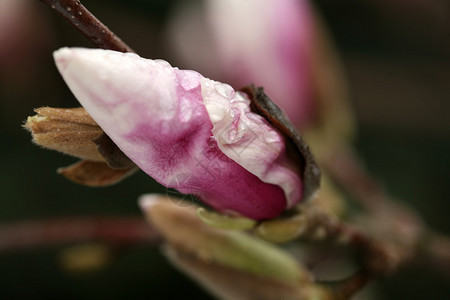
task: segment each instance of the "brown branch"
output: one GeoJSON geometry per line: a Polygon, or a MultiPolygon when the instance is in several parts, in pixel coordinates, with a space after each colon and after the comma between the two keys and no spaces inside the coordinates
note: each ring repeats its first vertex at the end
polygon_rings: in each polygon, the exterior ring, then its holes
{"type": "Polygon", "coordinates": [[[101,22],[77,0],[39,0],[48,5],[86,37],[96,46],[100,48],[114,50],[121,52],[134,52],[134,51],[101,22]]]}
{"type": "Polygon", "coordinates": [[[95,241],[99,241],[120,246],[133,244],[150,243],[160,243],[160,235],[149,224],[139,217],[115,217],[79,217],[50,219],[48,220],[26,221],[12,223],[0,225],[0,253],[36,247],[59,245],[78,242],[95,241]]]}
{"type": "Polygon", "coordinates": [[[350,277],[346,279],[339,282],[326,283],[322,284],[328,289],[331,296],[330,298],[334,300],[345,300],[349,299],[364,288],[365,285],[371,280],[372,276],[365,272],[361,271],[350,277]]]}
{"type": "Polygon", "coordinates": [[[357,156],[350,148],[343,147],[336,150],[324,163],[324,167],[330,174],[349,194],[355,200],[369,213],[359,216],[360,221],[371,235],[378,237],[384,243],[392,260],[397,260],[396,265],[403,264],[413,260],[425,260],[430,262],[437,268],[450,275],[450,237],[438,234],[428,227],[419,215],[409,206],[395,201],[385,191],[379,183],[367,171],[357,156]]]}
{"type": "Polygon", "coordinates": [[[364,168],[362,163],[353,152],[350,148],[342,147],[335,150],[324,163],[323,166],[334,179],[349,193],[352,198],[363,206],[366,210],[371,211],[376,210],[378,206],[389,201],[384,190],[381,186],[364,168]]]}
{"type": "Polygon", "coordinates": [[[421,253],[425,256],[425,261],[431,262],[433,266],[442,271],[448,276],[450,276],[450,238],[440,235],[430,234],[427,240],[424,241],[424,246],[421,253]]]}
{"type": "Polygon", "coordinates": [[[392,271],[399,263],[399,259],[397,255],[393,255],[392,247],[384,241],[377,239],[356,226],[344,222],[330,215],[326,212],[318,205],[313,202],[305,204],[299,208],[306,216],[307,227],[301,237],[316,240],[322,240],[326,239],[340,245],[348,245],[357,250],[360,255],[364,270],[369,274],[376,276],[392,271]]]}

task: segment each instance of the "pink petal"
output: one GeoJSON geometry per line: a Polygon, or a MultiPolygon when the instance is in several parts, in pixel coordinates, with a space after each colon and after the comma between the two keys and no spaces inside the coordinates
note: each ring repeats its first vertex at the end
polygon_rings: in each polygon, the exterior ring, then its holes
{"type": "Polygon", "coordinates": [[[207,1],[207,12],[219,56],[218,60],[233,85],[240,87],[253,83],[264,87],[267,94],[284,110],[295,125],[302,127],[310,122],[315,110],[312,99],[311,62],[313,40],[312,35],[313,27],[310,8],[305,0],[280,0],[276,1],[266,0],[228,0],[226,1],[207,1]]]}
{"type": "Polygon", "coordinates": [[[242,215],[256,219],[272,218],[280,214],[287,207],[287,198],[290,206],[300,200],[301,182],[298,176],[292,178],[284,173],[293,173],[283,155],[284,145],[280,135],[272,129],[260,117],[249,112],[247,99],[242,100],[247,103],[236,110],[236,104],[222,110],[224,115],[243,114],[242,120],[230,123],[227,134],[234,131],[239,135],[247,135],[232,127],[244,124],[256,133],[265,133],[270,138],[268,144],[259,138],[246,149],[240,141],[228,148],[216,131],[225,126],[229,117],[214,123],[205,103],[214,106],[217,96],[217,88],[233,90],[229,86],[209,80],[195,72],[173,68],[165,61],[143,59],[135,54],[96,49],[73,49],[63,48],[54,53],[58,69],[74,94],[88,112],[122,151],[146,173],[165,186],[175,188],[181,192],[194,194],[207,204],[222,212],[242,215]],[[280,181],[290,179],[288,183],[294,185],[295,192],[287,191],[280,181]],[[243,151],[241,155],[229,154],[235,150],[243,151]],[[217,86],[212,89],[207,86],[212,83],[217,86]]]}

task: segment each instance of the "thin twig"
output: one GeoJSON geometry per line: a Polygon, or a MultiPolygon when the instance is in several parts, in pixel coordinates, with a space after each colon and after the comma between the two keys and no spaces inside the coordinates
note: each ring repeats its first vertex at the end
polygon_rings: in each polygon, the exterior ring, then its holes
{"type": "Polygon", "coordinates": [[[318,205],[313,202],[304,204],[305,205],[299,209],[306,214],[307,228],[302,236],[307,238],[319,240],[327,239],[341,245],[348,245],[354,248],[360,253],[364,270],[369,273],[377,276],[389,272],[398,265],[397,257],[392,257],[390,249],[387,244],[375,238],[361,229],[357,227],[342,221],[327,213],[318,205]]]}
{"type": "Polygon", "coordinates": [[[350,148],[342,147],[336,149],[325,162],[323,166],[334,179],[349,193],[351,197],[363,206],[366,210],[371,211],[376,210],[378,206],[389,201],[383,188],[365,169],[362,163],[353,152],[350,148]]]}
{"type": "Polygon", "coordinates": [[[419,215],[410,206],[394,201],[364,167],[362,163],[357,156],[350,148],[343,147],[338,149],[324,162],[324,167],[337,182],[348,192],[350,196],[362,206],[369,214],[363,215],[364,223],[369,224],[371,234],[377,233],[378,236],[385,236],[383,240],[389,244],[392,252],[396,252],[397,264],[403,264],[413,259],[425,259],[431,262],[438,268],[449,274],[450,266],[450,237],[436,233],[425,224],[419,215]]]}
{"type": "Polygon", "coordinates": [[[26,221],[11,223],[0,225],[0,253],[25,249],[34,247],[51,246],[78,242],[95,241],[99,241],[117,245],[125,245],[147,243],[159,243],[161,238],[159,234],[146,222],[140,217],[115,217],[79,217],[51,219],[47,220],[26,221]]]}
{"type": "Polygon", "coordinates": [[[363,271],[360,271],[354,275],[344,280],[338,282],[326,283],[322,285],[326,286],[328,290],[329,289],[331,296],[330,298],[334,300],[345,300],[349,299],[362,289],[373,277],[368,273],[363,271]]]}
{"type": "Polygon", "coordinates": [[[100,48],[114,50],[121,52],[134,52],[134,51],[101,22],[77,0],[39,0],[50,6],[74,27],[84,35],[96,46],[100,48]]]}
{"type": "Polygon", "coordinates": [[[425,256],[427,262],[431,262],[433,266],[442,271],[448,276],[450,276],[450,238],[442,235],[430,234],[425,242],[421,253],[425,256]]]}

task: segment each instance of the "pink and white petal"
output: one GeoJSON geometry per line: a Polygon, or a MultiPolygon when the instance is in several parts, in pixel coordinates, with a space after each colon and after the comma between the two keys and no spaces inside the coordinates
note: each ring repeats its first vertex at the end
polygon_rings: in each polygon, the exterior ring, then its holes
{"type": "Polygon", "coordinates": [[[248,171],[237,162],[222,153],[211,131],[213,127],[203,102],[201,82],[204,78],[196,72],[179,70],[170,66],[167,62],[143,59],[134,54],[95,49],[70,49],[66,48],[55,52],[56,65],[75,96],[117,146],[145,172],[165,186],[175,188],[184,193],[193,193],[206,203],[222,212],[239,214],[250,218],[259,219],[271,218],[280,214],[286,207],[286,198],[282,189],[277,185],[265,183],[256,175],[248,171]]]}
{"type": "Polygon", "coordinates": [[[288,209],[299,202],[302,196],[302,183],[299,176],[300,172],[287,158],[285,154],[285,142],[283,136],[268,124],[264,118],[250,111],[250,101],[246,94],[234,91],[229,85],[204,78],[201,81],[204,102],[213,126],[212,132],[220,149],[223,153],[260,179],[264,182],[280,186],[285,193],[288,209]]]}

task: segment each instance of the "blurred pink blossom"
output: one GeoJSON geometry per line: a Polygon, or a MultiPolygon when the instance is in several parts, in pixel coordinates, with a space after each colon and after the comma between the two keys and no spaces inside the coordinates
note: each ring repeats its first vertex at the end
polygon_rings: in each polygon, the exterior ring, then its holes
{"type": "Polygon", "coordinates": [[[302,128],[314,119],[316,109],[313,97],[312,68],[314,25],[311,8],[306,0],[206,0],[203,9],[196,7],[183,8],[174,18],[170,31],[175,53],[187,67],[197,69],[205,74],[230,83],[234,88],[240,88],[251,83],[264,87],[267,94],[284,110],[295,126],[302,128]]]}
{"type": "Polygon", "coordinates": [[[50,42],[51,31],[48,27],[47,21],[36,7],[34,1],[22,0],[0,0],[0,79],[8,78],[14,80],[16,77],[19,81],[25,78],[31,77],[41,57],[40,56],[46,49],[50,42]]]}

